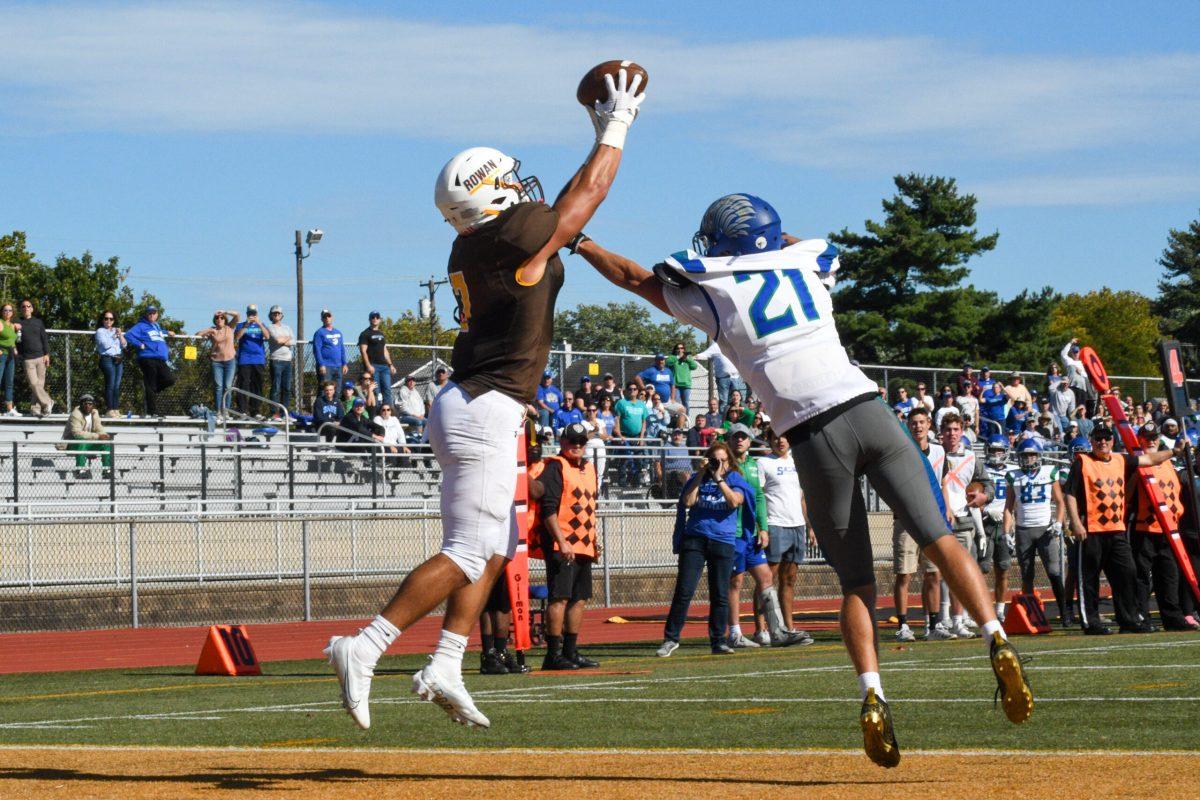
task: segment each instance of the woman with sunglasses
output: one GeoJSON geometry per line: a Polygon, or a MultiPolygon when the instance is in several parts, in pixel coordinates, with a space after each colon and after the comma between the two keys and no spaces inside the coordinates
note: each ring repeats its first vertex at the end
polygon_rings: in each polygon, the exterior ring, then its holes
{"type": "Polygon", "coordinates": [[[603,487],[607,459],[606,454],[606,442],[611,436],[611,426],[600,418],[600,409],[596,403],[591,403],[586,406],[584,419],[582,423],[587,430],[589,437],[585,447],[585,457],[595,465],[597,480],[597,492],[603,487]]]}
{"type": "Polygon", "coordinates": [[[3,392],[6,416],[21,416],[20,412],[16,411],[13,401],[13,395],[15,375],[17,333],[21,324],[14,322],[14,306],[10,303],[4,303],[0,310],[0,388],[3,392]]]}
{"type": "Polygon", "coordinates": [[[119,417],[119,396],[123,373],[122,355],[126,342],[122,329],[115,324],[115,313],[110,310],[104,310],[100,319],[101,324],[94,334],[95,344],[101,371],[104,377],[104,397],[107,417],[119,417]]]}

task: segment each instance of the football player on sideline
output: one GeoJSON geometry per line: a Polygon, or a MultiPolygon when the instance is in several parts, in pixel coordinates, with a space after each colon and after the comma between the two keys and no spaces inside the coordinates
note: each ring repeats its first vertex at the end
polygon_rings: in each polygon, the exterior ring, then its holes
{"type": "Polygon", "coordinates": [[[414,675],[412,692],[440,706],[456,723],[489,728],[489,719],[476,708],[462,681],[461,666],[469,633],[506,562],[514,555],[517,541],[513,499],[517,478],[517,437],[546,362],[551,341],[555,300],[565,278],[558,250],[576,238],[605,197],[617,173],[627,131],[636,118],[645,93],[639,95],[640,75],[630,83],[623,68],[615,81],[606,75],[609,99],[589,110],[597,136],[590,154],[551,207],[544,204],[538,179],[519,176],[519,162],[495,149],[478,147],[463,151],[446,163],[435,184],[435,204],[457,233],[447,266],[460,326],[451,359],[453,376],[433,400],[427,429],[429,441],[442,469],[441,506],[443,537],[441,550],[410,573],[381,613],[354,637],[332,637],[326,652],[338,675],[344,707],[363,730],[371,725],[368,703],[373,670],[380,656],[404,630],[447,600],[442,635],[429,664],[414,675]]]}
{"type": "MultiPolygon", "coordinates": [[[[736,194],[720,198],[704,214],[692,251],[677,252],[651,272],[585,238],[576,248],[606,279],[637,294],[661,310],[708,333],[756,389],[776,428],[787,435],[805,494],[822,500],[808,505],[809,516],[819,542],[842,585],[841,632],[858,677],[863,703],[860,719],[867,756],[884,767],[896,766],[901,758],[880,681],[875,624],[876,586],[865,501],[856,479],[864,473],[974,617],[982,623],[1005,712],[1012,722],[1023,722],[1032,713],[1033,699],[1018,655],[1005,638],[977,563],[948,531],[938,479],[888,407],[879,400],[876,384],[850,362],[835,328],[830,291],[837,265],[836,249],[821,240],[801,241],[783,234],[780,219],[771,206],[755,196],[736,194]]],[[[973,493],[968,502],[981,507],[987,500],[985,493],[973,493]]]]}

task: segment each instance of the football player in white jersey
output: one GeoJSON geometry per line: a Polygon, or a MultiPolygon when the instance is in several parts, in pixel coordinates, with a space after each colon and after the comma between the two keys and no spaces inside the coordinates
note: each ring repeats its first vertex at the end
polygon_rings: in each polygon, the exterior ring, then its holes
{"type": "Polygon", "coordinates": [[[1005,532],[1015,531],[1016,555],[1021,572],[1022,592],[1029,594],[1033,591],[1035,555],[1040,558],[1050,581],[1062,624],[1066,624],[1066,610],[1062,571],[1063,557],[1061,552],[1063,527],[1066,511],[1063,492],[1059,480],[1059,470],[1054,466],[1042,464],[1042,449],[1033,439],[1025,439],[1017,447],[1018,469],[1009,470],[1006,476],[1007,494],[1004,516],[1005,532]]]}
{"type": "Polygon", "coordinates": [[[985,468],[995,487],[995,497],[983,510],[983,521],[985,532],[985,549],[977,554],[979,564],[985,575],[995,566],[994,594],[997,617],[1003,622],[1006,616],[1006,596],[1008,588],[1008,572],[1011,567],[1012,555],[1015,545],[1005,531],[1003,523],[1008,492],[1006,477],[1010,468],[1008,460],[1009,445],[1006,437],[1000,434],[993,434],[987,441],[985,468]]]}
{"type": "MultiPolygon", "coordinates": [[[[768,203],[752,195],[736,194],[720,198],[707,209],[693,243],[696,250],[676,253],[650,271],[580,235],[571,246],[609,280],[712,336],[763,400],[763,408],[790,443],[802,487],[811,499],[808,516],[823,552],[839,578],[844,593],[839,620],[843,639],[856,671],[863,700],[860,719],[866,753],[876,763],[889,768],[899,763],[900,753],[880,681],[875,624],[876,582],[865,500],[856,480],[864,474],[984,628],[1005,711],[1012,722],[1023,722],[1032,712],[1033,698],[1018,657],[997,620],[978,564],[947,530],[937,478],[889,408],[878,397],[876,384],[848,359],[835,327],[829,290],[838,264],[836,249],[821,240],[803,241],[784,236],[779,216],[768,203]]],[[[969,501],[983,506],[987,497],[980,494],[969,501]]]]}

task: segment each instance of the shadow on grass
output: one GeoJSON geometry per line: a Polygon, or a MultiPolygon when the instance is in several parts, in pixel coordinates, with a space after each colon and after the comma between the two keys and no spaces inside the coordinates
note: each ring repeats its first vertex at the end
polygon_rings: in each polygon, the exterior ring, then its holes
{"type": "Polygon", "coordinates": [[[0,768],[0,782],[34,781],[120,783],[196,784],[216,789],[237,790],[255,789],[264,790],[292,788],[285,785],[293,782],[348,783],[371,781],[454,781],[462,784],[481,783],[486,785],[501,781],[559,782],[566,780],[593,783],[618,782],[642,782],[660,784],[814,787],[848,785],[875,785],[879,786],[929,784],[944,782],[932,780],[857,780],[849,781],[692,776],[592,775],[584,776],[533,774],[484,774],[462,775],[433,772],[376,772],[353,769],[321,769],[286,771],[227,769],[217,768],[210,771],[175,774],[112,774],[53,768],[0,768]]]}

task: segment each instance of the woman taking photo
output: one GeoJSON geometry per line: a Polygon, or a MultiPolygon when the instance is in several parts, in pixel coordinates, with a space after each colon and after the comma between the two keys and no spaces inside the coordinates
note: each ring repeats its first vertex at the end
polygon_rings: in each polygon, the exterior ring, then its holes
{"type": "Polygon", "coordinates": [[[100,320],[101,325],[94,333],[96,351],[99,358],[99,365],[104,378],[104,394],[106,413],[107,417],[119,417],[119,396],[123,373],[122,353],[127,345],[123,331],[115,323],[115,313],[110,310],[103,310],[100,320]]]}
{"type": "Polygon", "coordinates": [[[726,641],[729,602],[728,589],[733,567],[736,539],[755,537],[753,513],[742,515],[739,510],[743,504],[754,505],[754,491],[733,466],[734,460],[731,448],[724,442],[716,442],[708,448],[699,470],[688,479],[679,502],[673,548],[678,557],[678,570],[673,597],[664,632],[664,642],[657,652],[660,657],[668,657],[677,649],[689,607],[703,569],[708,568],[709,610],[708,625],[712,654],[730,654],[734,652],[726,641]],[[751,521],[748,528],[743,523],[744,519],[751,521]]]}
{"type": "Polygon", "coordinates": [[[219,421],[224,419],[226,408],[225,404],[227,391],[232,387],[236,371],[236,351],[234,339],[234,327],[239,319],[238,312],[219,310],[213,315],[213,325],[196,333],[197,338],[207,338],[211,343],[210,353],[215,395],[215,411],[219,421]]]}

